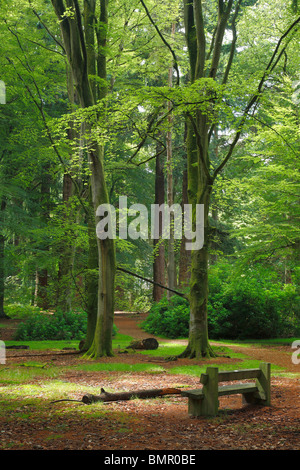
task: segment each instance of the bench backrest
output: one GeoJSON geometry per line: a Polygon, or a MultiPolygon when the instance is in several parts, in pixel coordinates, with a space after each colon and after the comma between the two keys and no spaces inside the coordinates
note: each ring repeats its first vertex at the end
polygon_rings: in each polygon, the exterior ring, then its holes
{"type": "Polygon", "coordinates": [[[270,405],[270,393],[271,371],[271,363],[260,363],[259,368],[255,369],[245,369],[230,371],[219,372],[217,367],[207,367],[205,374],[201,374],[200,381],[203,385],[203,394],[208,397],[213,394],[215,402],[217,398],[218,383],[221,382],[255,378],[255,384],[261,397],[263,397],[266,405],[270,405]]]}
{"type": "MultiPolygon", "coordinates": [[[[224,382],[238,380],[255,378],[259,378],[261,374],[261,369],[257,368],[253,369],[245,369],[229,371],[224,371],[218,372],[218,382],[224,382]]],[[[204,386],[207,382],[209,377],[208,373],[202,373],[200,379],[200,381],[204,386]]]]}

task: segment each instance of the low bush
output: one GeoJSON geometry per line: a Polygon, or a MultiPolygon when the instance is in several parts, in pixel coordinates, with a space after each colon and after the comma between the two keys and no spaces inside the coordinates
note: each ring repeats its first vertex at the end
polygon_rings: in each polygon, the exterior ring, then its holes
{"type": "MultiPolygon", "coordinates": [[[[296,336],[300,334],[300,323],[299,296],[296,285],[290,284],[282,284],[277,278],[275,273],[260,266],[248,270],[246,274],[238,274],[232,275],[233,266],[226,263],[220,263],[211,267],[209,275],[208,322],[209,338],[214,339],[257,339],[290,336],[296,336]]],[[[153,305],[146,320],[142,324],[143,329],[149,333],[170,338],[188,337],[189,323],[189,306],[186,300],[178,296],[173,296],[169,302],[165,296],[160,302],[153,305]]]]}
{"type": "Polygon", "coordinates": [[[189,304],[184,298],[174,295],[169,300],[165,297],[159,302],[154,304],[151,308],[148,316],[141,326],[147,332],[156,335],[171,338],[188,337],[189,321],[189,304]]]}
{"type": "Polygon", "coordinates": [[[214,339],[224,338],[231,339],[256,339],[298,335],[299,331],[299,296],[295,285],[289,284],[284,285],[276,279],[275,273],[260,266],[249,270],[244,274],[232,276],[227,272],[227,276],[223,277],[228,267],[220,271],[220,265],[210,269],[210,292],[208,306],[208,322],[209,336],[214,339]]]}
{"type": "Polygon", "coordinates": [[[85,337],[87,325],[87,315],[84,313],[76,313],[72,312],[64,313],[58,311],[54,314],[44,314],[42,313],[31,315],[26,321],[19,324],[15,337],[16,340],[28,341],[31,340],[67,340],[76,339],[80,340],[85,337]]]}
{"type": "MultiPolygon", "coordinates": [[[[63,313],[58,311],[53,314],[37,313],[30,315],[25,322],[20,323],[14,338],[16,340],[27,341],[62,340],[80,340],[85,338],[87,327],[87,314],[84,312],[73,312],[63,313]]],[[[117,329],[115,325],[113,325],[113,336],[117,336],[117,329]]]]}
{"type": "Polygon", "coordinates": [[[7,316],[12,319],[26,319],[30,316],[40,313],[41,308],[30,305],[25,305],[20,303],[17,303],[13,304],[7,304],[4,309],[7,316]]]}

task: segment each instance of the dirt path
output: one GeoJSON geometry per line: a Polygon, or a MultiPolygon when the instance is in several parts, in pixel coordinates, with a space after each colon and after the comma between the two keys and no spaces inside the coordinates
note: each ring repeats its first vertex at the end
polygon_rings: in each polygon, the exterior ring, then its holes
{"type": "MultiPolygon", "coordinates": [[[[293,364],[292,359],[292,355],[294,351],[291,347],[291,345],[258,347],[238,346],[231,344],[230,347],[234,352],[242,353],[254,359],[260,360],[264,362],[269,362],[284,368],[286,371],[294,373],[300,373],[300,364],[293,364]]],[[[145,315],[136,315],[134,316],[119,314],[115,316],[115,323],[120,333],[132,336],[135,339],[141,339],[153,336],[148,334],[142,330],[138,325],[145,317],[145,315]]],[[[170,342],[175,340],[168,340],[156,337],[159,342],[170,342]]],[[[187,341],[183,340],[176,340],[177,343],[182,341],[182,344],[187,344],[187,341]]],[[[212,340],[212,344],[215,344],[212,340]]]]}
{"type": "MultiPolygon", "coordinates": [[[[188,416],[187,399],[177,395],[156,399],[122,401],[90,406],[90,413],[84,411],[81,403],[63,402],[50,406],[48,397],[43,395],[46,386],[46,378],[34,378],[33,384],[41,388],[37,398],[21,396],[6,404],[6,390],[10,387],[9,382],[1,384],[0,373],[0,400],[6,405],[4,412],[0,410],[0,450],[100,450],[108,452],[139,451],[167,451],[172,454],[176,451],[187,451],[191,453],[206,450],[300,450],[300,408],[299,377],[284,378],[279,374],[272,375],[271,388],[271,407],[243,405],[240,395],[221,397],[219,417],[210,419],[204,418],[192,419],[188,416]]],[[[79,354],[67,354],[55,355],[50,351],[44,356],[38,357],[38,361],[55,366],[66,366],[66,372],[59,379],[69,387],[68,398],[80,399],[80,385],[89,385],[98,390],[102,387],[114,391],[124,391],[154,388],[178,387],[199,388],[199,377],[175,373],[169,368],[183,364],[209,364],[210,360],[179,360],[174,363],[160,361],[157,371],[150,372],[86,371],[75,367],[84,361],[79,354]],[[72,385],[77,392],[72,393],[72,385]]],[[[300,365],[296,366],[291,363],[291,350],[287,347],[248,348],[229,346],[234,350],[260,360],[280,365],[290,372],[300,372],[300,365]]],[[[149,336],[138,327],[142,316],[115,315],[115,323],[121,333],[140,339],[149,336]]],[[[123,362],[131,364],[146,362],[155,366],[160,359],[140,354],[117,355],[112,358],[101,358],[94,362],[123,362]]],[[[32,351],[11,351],[6,368],[27,360],[19,354],[31,356],[32,351]]],[[[240,362],[239,359],[218,358],[210,361],[226,363],[240,362]]]]}

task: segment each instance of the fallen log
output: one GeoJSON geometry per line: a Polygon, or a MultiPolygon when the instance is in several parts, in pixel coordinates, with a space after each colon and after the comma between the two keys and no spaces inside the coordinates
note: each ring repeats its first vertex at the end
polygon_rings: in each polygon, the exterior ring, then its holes
{"type": "Polygon", "coordinates": [[[132,341],[126,349],[130,349],[147,350],[153,350],[157,349],[159,345],[158,341],[154,338],[150,337],[151,338],[148,338],[140,340],[132,341]]]}
{"type": "Polygon", "coordinates": [[[142,398],[140,399],[153,398],[167,395],[176,394],[181,394],[181,390],[174,388],[157,389],[139,390],[129,392],[125,392],[111,393],[107,392],[101,387],[101,394],[97,395],[87,394],[83,396],[81,401],[86,404],[90,404],[98,402],[105,402],[125,400],[129,400],[135,398],[142,398]]]}

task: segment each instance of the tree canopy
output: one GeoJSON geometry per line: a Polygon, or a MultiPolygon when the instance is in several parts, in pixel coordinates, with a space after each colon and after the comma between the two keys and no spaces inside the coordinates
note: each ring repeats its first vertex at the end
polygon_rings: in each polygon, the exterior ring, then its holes
{"type": "MultiPolygon", "coordinates": [[[[299,286],[299,182],[299,9],[296,2],[282,0],[278,2],[249,0],[205,1],[170,0],[158,3],[151,0],[16,0],[1,2],[1,83],[6,86],[0,90],[0,315],[5,316],[8,305],[19,302],[39,306],[42,310],[85,311],[87,316],[87,334],[82,348],[92,357],[112,354],[114,310],[147,310],[165,294],[186,297],[189,307],[189,343],[184,356],[201,357],[213,354],[209,344],[209,330],[218,307],[211,301],[210,274],[231,265],[232,276],[250,276],[255,269],[273,274],[283,291],[287,285],[299,286]],[[186,250],[184,240],[171,231],[170,240],[151,238],[151,205],[164,203],[184,208],[187,203],[193,207],[193,228],[197,222],[196,205],[203,205],[204,240],[201,248],[186,250]],[[96,209],[103,204],[110,205],[117,213],[117,237],[100,239],[95,231],[100,219],[96,209]],[[136,224],[140,237],[119,237],[121,214],[120,197],[127,197],[127,221],[136,224]],[[128,209],[136,203],[148,209],[148,231],[144,237],[135,214],[128,209]]],[[[293,326],[299,314],[293,307],[290,313],[293,326]]]]}

